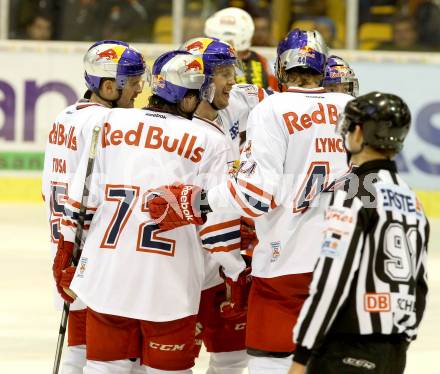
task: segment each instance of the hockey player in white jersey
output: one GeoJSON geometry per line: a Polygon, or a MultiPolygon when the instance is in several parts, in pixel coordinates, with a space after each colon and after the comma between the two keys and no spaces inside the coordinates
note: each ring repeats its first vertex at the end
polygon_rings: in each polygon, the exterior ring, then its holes
{"type": "Polygon", "coordinates": [[[359,93],[359,85],[358,80],[353,70],[347,62],[343,59],[335,55],[332,55],[328,57],[326,68],[325,71],[325,76],[323,82],[323,86],[327,92],[339,92],[348,94],[352,96],[357,97],[359,93]]]}
{"type": "MultiPolygon", "coordinates": [[[[294,345],[292,341],[292,329],[307,293],[316,254],[304,246],[298,246],[293,252],[291,243],[295,240],[297,221],[308,208],[313,196],[347,168],[345,151],[341,139],[335,132],[337,117],[351,96],[340,93],[328,93],[320,86],[324,73],[327,49],[319,33],[296,30],[291,31],[280,43],[277,52],[277,77],[288,87],[286,92],[270,96],[257,105],[249,116],[247,131],[248,140],[241,154],[239,170],[236,176],[206,192],[199,193],[201,201],[193,207],[195,212],[237,212],[255,219],[259,242],[254,251],[252,262],[253,281],[249,301],[246,344],[252,357],[249,363],[250,373],[286,373],[289,367],[294,345]]],[[[185,218],[181,219],[161,195],[149,201],[150,215],[166,227],[178,227],[189,222],[185,218]]],[[[177,201],[181,201],[181,192],[173,188],[172,193],[177,201]]],[[[167,187],[158,188],[158,195],[166,193],[167,187]]]]}
{"type": "MultiPolygon", "coordinates": [[[[189,121],[199,102],[200,89],[205,79],[203,60],[184,51],[172,51],[159,57],[153,67],[153,94],[150,99],[149,110],[128,110],[114,109],[104,118],[92,176],[86,224],[87,230],[83,252],[70,287],[88,307],[87,318],[87,363],[84,374],[110,373],[129,373],[132,364],[129,359],[139,357],[150,373],[190,373],[194,362],[194,352],[196,319],[204,277],[204,250],[210,251],[222,265],[227,276],[236,281],[245,266],[239,251],[239,217],[236,213],[211,215],[198,231],[193,225],[165,234],[150,217],[147,206],[151,188],[158,184],[169,184],[177,180],[211,186],[210,174],[219,175],[224,173],[231,149],[225,143],[223,133],[213,126],[189,121]]],[[[59,246],[57,256],[62,258],[66,244],[73,241],[73,234],[84,175],[77,173],[70,192],[62,231],[65,239],[64,246],[59,246]]],[[[193,220],[202,224],[201,216],[193,216],[193,220]]]]}
{"type": "MultiPolygon", "coordinates": [[[[196,38],[183,43],[182,49],[202,58],[207,76],[205,83],[206,94],[196,110],[193,121],[203,123],[220,129],[225,135],[225,143],[231,145],[232,150],[229,163],[231,169],[239,157],[239,136],[238,131],[240,122],[245,124],[251,107],[255,106],[259,101],[257,95],[253,95],[235,85],[236,70],[238,70],[236,53],[228,43],[213,38],[196,38]]],[[[219,264],[213,260],[212,256],[206,255],[206,276],[202,294],[198,316],[198,331],[196,343],[200,348],[203,341],[210,356],[208,374],[240,374],[247,365],[248,358],[245,348],[245,340],[246,312],[245,308],[232,314],[221,310],[221,304],[227,300],[226,286],[219,272],[219,264]]],[[[250,287],[250,283],[244,285],[242,292],[246,294],[250,287]]],[[[249,85],[254,88],[253,92],[259,92],[257,87],[249,85]]],[[[240,244],[245,243],[240,234],[240,244]]]]}
{"type": "MultiPolygon", "coordinates": [[[[248,116],[250,112],[267,94],[265,90],[253,84],[236,84],[236,74],[234,74],[234,80],[231,76],[227,79],[227,83],[222,88],[218,87],[216,92],[212,79],[207,88],[206,97],[200,104],[195,115],[216,122],[225,130],[232,140],[235,152],[239,155],[239,148],[244,142],[248,116]]],[[[225,42],[214,38],[200,37],[189,40],[182,45],[181,49],[185,50],[195,55],[204,56],[204,60],[209,65],[215,63],[214,60],[219,59],[215,55],[216,46],[228,45],[234,55],[234,59],[235,73],[240,70],[240,64],[236,56],[236,52],[225,42]],[[213,62],[210,56],[214,59],[213,62]]],[[[224,62],[231,59],[228,56],[224,62]]],[[[221,73],[216,75],[220,77],[221,73]]]]}
{"type": "MultiPolygon", "coordinates": [[[[89,49],[84,57],[85,80],[88,90],[84,96],[90,99],[82,99],[62,111],[55,120],[50,131],[45,153],[45,159],[42,182],[42,192],[44,199],[51,232],[51,243],[53,255],[55,255],[58,242],[60,238],[60,227],[64,210],[64,206],[70,186],[71,180],[77,169],[80,158],[88,149],[92,128],[112,106],[128,108],[133,107],[133,101],[142,89],[146,67],[141,54],[124,42],[112,40],[95,42],[89,49]]],[[[71,306],[68,328],[68,347],[62,369],[63,374],[81,373],[86,362],[85,349],[85,326],[86,312],[85,305],[78,299],[71,306]]],[[[61,310],[63,300],[55,291],[57,309],[61,310]]]]}
{"type": "MultiPolygon", "coordinates": [[[[206,120],[213,121],[222,127],[232,142],[233,150],[235,154],[231,171],[234,171],[238,163],[240,151],[243,146],[246,139],[246,133],[247,121],[250,111],[260,102],[271,93],[253,84],[238,84],[232,83],[231,77],[224,79],[225,70],[215,74],[204,100],[200,103],[195,115],[206,120]]],[[[226,58],[221,56],[215,57],[215,45],[228,44],[213,38],[194,38],[184,43],[181,48],[188,51],[193,54],[203,56],[206,65],[218,64],[219,60],[226,58]]],[[[252,220],[248,218],[242,218],[242,244],[249,243],[249,253],[253,249],[253,244],[256,240],[254,226],[252,220]]],[[[239,73],[242,66],[240,60],[238,63],[234,63],[236,73],[239,73]]]]}

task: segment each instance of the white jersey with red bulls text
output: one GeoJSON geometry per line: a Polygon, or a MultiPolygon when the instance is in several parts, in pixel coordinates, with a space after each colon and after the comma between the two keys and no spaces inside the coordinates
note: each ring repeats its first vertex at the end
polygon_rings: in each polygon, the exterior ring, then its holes
{"type": "Polygon", "coordinates": [[[334,131],[338,116],[352,96],[339,93],[325,93],[323,88],[309,89],[290,87],[287,92],[270,96],[256,106],[249,116],[247,131],[247,141],[242,151],[238,172],[234,177],[210,190],[208,194],[209,203],[214,212],[227,212],[236,211],[243,215],[254,218],[259,242],[253,253],[252,267],[254,276],[266,278],[312,271],[319,252],[304,246],[295,245],[298,224],[317,192],[323,190],[331,181],[340,176],[347,170],[346,155],[342,140],[334,131]]]}
{"type": "MultiPolygon", "coordinates": [[[[240,239],[238,214],[217,214],[209,217],[206,223],[199,227],[190,225],[163,232],[148,214],[147,201],[151,189],[161,185],[168,185],[178,181],[208,187],[218,183],[224,171],[230,149],[224,142],[224,134],[216,127],[164,113],[134,109],[113,109],[103,121],[91,182],[86,225],[89,226],[83,252],[72,283],[71,288],[89,307],[98,312],[151,321],[169,321],[197,314],[203,281],[205,275],[203,251],[209,250],[226,269],[229,276],[236,279],[244,267],[239,251],[240,239]]],[[[85,168],[80,168],[73,181],[67,205],[72,215],[66,217],[61,230],[66,240],[73,241],[76,222],[73,216],[78,210],[85,168]]]]}
{"type": "Polygon", "coordinates": [[[234,152],[239,155],[239,149],[244,139],[246,130],[248,117],[251,110],[261,101],[267,96],[266,92],[262,89],[255,85],[249,84],[235,84],[230,91],[229,103],[227,107],[219,111],[219,115],[217,121],[222,125],[234,144],[234,152]]]}
{"type": "MultiPolygon", "coordinates": [[[[88,153],[89,138],[91,138],[91,125],[100,121],[102,117],[109,109],[99,104],[89,102],[85,100],[80,101],[64,109],[57,117],[51,127],[46,144],[44,166],[42,180],[42,192],[51,233],[51,250],[53,257],[56,254],[65,204],[69,190],[71,179],[76,172],[83,153],[88,153]]],[[[63,301],[54,287],[55,305],[58,310],[62,307],[63,301]]],[[[76,310],[86,308],[79,299],[70,305],[72,310],[76,310]]]]}

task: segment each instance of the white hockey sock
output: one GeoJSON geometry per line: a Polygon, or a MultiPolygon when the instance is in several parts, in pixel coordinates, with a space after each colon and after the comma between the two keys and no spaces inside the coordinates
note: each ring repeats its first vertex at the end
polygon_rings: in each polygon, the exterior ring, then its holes
{"type": "Polygon", "coordinates": [[[133,364],[130,374],[147,374],[147,367],[143,365],[140,365],[140,361],[138,358],[133,364]]]}
{"type": "Polygon", "coordinates": [[[251,356],[249,360],[248,366],[249,370],[249,374],[287,374],[291,366],[292,362],[292,355],[285,358],[261,357],[255,357],[251,356]]]}
{"type": "Polygon", "coordinates": [[[106,361],[99,361],[87,360],[87,363],[84,369],[83,374],[130,374],[133,366],[133,362],[127,359],[126,360],[106,361]]]}
{"type": "Polygon", "coordinates": [[[239,351],[225,352],[214,353],[210,353],[209,367],[206,374],[241,374],[246,367],[248,363],[249,357],[244,349],[239,351]]]}
{"type": "Polygon", "coordinates": [[[70,346],[66,348],[66,352],[64,356],[60,373],[63,374],[83,374],[83,369],[86,364],[86,345],[79,345],[77,346],[70,346]]]}

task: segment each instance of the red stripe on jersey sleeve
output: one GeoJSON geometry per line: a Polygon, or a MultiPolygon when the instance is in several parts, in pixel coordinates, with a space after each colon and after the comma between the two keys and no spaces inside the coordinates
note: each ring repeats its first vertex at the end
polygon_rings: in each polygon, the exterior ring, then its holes
{"type": "Polygon", "coordinates": [[[238,183],[242,186],[246,188],[250,191],[267,199],[267,200],[271,201],[273,200],[273,196],[256,186],[248,182],[244,181],[240,179],[237,179],[238,183]]]}
{"type": "MultiPolygon", "coordinates": [[[[81,204],[75,200],[68,198],[70,199],[67,199],[66,203],[77,209],[80,209],[81,204]]],[[[94,211],[93,212],[97,210],[97,208],[95,208],[87,207],[86,210],[90,211],[94,211]]]]}
{"type": "Polygon", "coordinates": [[[231,182],[232,181],[228,181],[228,187],[230,192],[235,200],[246,214],[252,217],[258,217],[262,214],[257,214],[252,211],[248,208],[247,208],[245,203],[241,200],[236,191],[234,187],[231,182]]]}
{"type": "Polygon", "coordinates": [[[236,243],[226,246],[221,246],[208,249],[208,251],[212,253],[217,252],[229,252],[233,250],[241,248],[241,243],[239,242],[240,243],[236,243]]]}
{"type": "Polygon", "coordinates": [[[240,225],[240,219],[236,219],[236,220],[229,221],[221,223],[222,224],[217,224],[209,226],[200,231],[199,235],[202,236],[212,232],[240,225]]]}

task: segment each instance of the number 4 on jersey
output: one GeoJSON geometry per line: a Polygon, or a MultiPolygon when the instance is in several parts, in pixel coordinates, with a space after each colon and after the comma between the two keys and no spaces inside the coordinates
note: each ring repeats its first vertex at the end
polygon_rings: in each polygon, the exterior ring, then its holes
{"type": "Polygon", "coordinates": [[[309,206],[314,197],[326,187],[328,182],[328,176],[330,172],[329,162],[325,161],[315,161],[311,163],[306,176],[294,200],[293,205],[293,213],[300,213],[305,211],[309,206]]]}

